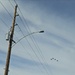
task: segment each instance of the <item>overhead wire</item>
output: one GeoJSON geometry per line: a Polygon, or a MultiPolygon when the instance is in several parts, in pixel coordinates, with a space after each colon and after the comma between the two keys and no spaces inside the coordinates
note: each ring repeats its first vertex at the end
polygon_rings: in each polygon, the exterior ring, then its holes
{"type": "MultiPolygon", "coordinates": [[[[19,10],[21,13],[23,17],[23,15],[19,7],[19,10]]],[[[29,29],[29,27],[28,28],[31,33],[31,30],[29,29]]],[[[35,43],[34,44],[37,49],[37,46],[35,45],[35,43]]],[[[38,46],[38,49],[40,50],[39,46],[38,46]]],[[[40,55],[42,58],[43,59],[43,55],[42,56],[40,55]]],[[[14,0],[17,5],[17,2],[14,0]]],[[[27,21],[24,18],[25,22],[27,21]]],[[[41,52],[42,55],[42,52],[40,51],[39,53],[41,52]]],[[[35,42],[33,41],[33,42],[35,42]]],[[[27,24],[27,23],[26,23],[27,24]]],[[[28,25],[27,25],[28,26],[28,25]]],[[[33,39],[34,39],[34,38],[33,39]]]]}
{"type": "MultiPolygon", "coordinates": [[[[25,50],[29,56],[33,59],[33,58],[30,53],[26,50],[25,46],[19,41],[20,45],[24,48],[24,52],[25,50]]],[[[13,47],[13,46],[12,45],[12,47],[13,47]]]]}
{"type": "MultiPolygon", "coordinates": [[[[36,56],[39,60],[41,62],[38,56],[37,55],[31,45],[28,41],[27,39],[26,39],[29,45],[35,54],[36,56]]],[[[18,24],[18,26],[20,30],[24,37],[24,34],[19,26],[18,24]]],[[[21,42],[22,47],[25,49],[23,45],[22,44],[21,42]]],[[[21,20],[22,21],[21,17],[19,16],[21,20]]],[[[28,52],[27,53],[30,55],[28,52]]],[[[13,6],[13,5],[12,4],[12,6],[13,6]]],[[[43,63],[41,63],[41,64],[42,64],[43,63]]]]}
{"type": "Polygon", "coordinates": [[[1,44],[0,46],[2,46],[5,45],[5,42],[4,41],[5,41],[5,38],[4,37],[6,37],[6,32],[5,31],[6,28],[9,29],[9,27],[6,22],[3,21],[3,19],[2,18],[0,18],[1,21],[2,21],[3,24],[1,28],[1,32],[2,32],[2,34],[0,33],[1,36],[0,36],[0,39],[2,39],[1,44]],[[3,26],[3,25],[5,25],[3,26]],[[4,27],[5,26],[5,27],[4,27]],[[3,28],[2,28],[3,27],[3,28]],[[2,30],[3,29],[3,30],[2,30]]]}
{"type": "MultiPolygon", "coordinates": [[[[19,10],[22,15],[22,16],[24,15],[22,13],[19,7],[19,10]]],[[[31,31],[30,28],[28,27],[29,30],[31,34],[31,31]]],[[[23,22],[20,16],[19,16],[22,22],[23,22]]],[[[17,5],[17,2],[14,0],[17,5]]],[[[26,28],[25,24],[23,23],[26,28]]],[[[25,22],[27,21],[24,19],[25,20],[25,22]]],[[[34,45],[36,46],[35,44],[34,45]]],[[[23,17],[23,18],[25,18],[23,17]]],[[[27,23],[26,23],[27,24],[27,23]]],[[[28,26],[28,25],[27,26],[28,26]]],[[[28,30],[27,31],[28,31],[28,30]]],[[[34,42],[34,41],[33,41],[34,42]]]]}
{"type": "MultiPolygon", "coordinates": [[[[12,19],[13,19],[13,18],[7,9],[3,4],[0,0],[0,2],[1,4],[7,12],[12,19]]],[[[1,20],[4,24],[6,26],[9,28],[7,24],[1,19],[1,20]]],[[[10,0],[9,1],[11,4],[13,8],[14,8],[14,7],[10,1],[10,0]]],[[[19,28],[19,24],[18,27],[20,30],[21,32],[20,26],[19,28]]],[[[23,33],[22,32],[22,34],[23,34],[23,33]]]]}
{"type": "MultiPolygon", "coordinates": [[[[34,38],[32,34],[31,40],[32,39],[32,41],[38,52],[43,60],[44,61],[46,61],[42,58],[44,58],[43,55],[43,54],[41,56],[40,52],[42,53],[41,50],[39,53],[39,50],[37,49],[40,49],[38,45],[38,48],[37,47],[35,41],[33,39],[34,38]]],[[[27,39],[27,41],[28,43],[32,49],[33,50],[34,50],[28,41],[27,39]]],[[[44,69],[47,71],[47,70],[42,63],[44,69]]],[[[32,52],[37,53],[35,51],[32,52]]],[[[27,32],[29,33],[28,30],[27,32]]],[[[41,63],[40,59],[39,60],[41,63]]],[[[38,54],[34,54],[36,55],[38,54]]],[[[21,17],[20,16],[20,18],[21,18],[21,17]]],[[[31,32],[30,31],[30,33],[31,33],[31,32]]],[[[38,57],[38,58],[39,58],[40,57],[38,57]]],[[[48,75],[49,75],[49,74],[48,73],[48,75]]],[[[36,56],[36,57],[37,57],[37,56],[36,56]]]]}
{"type": "Polygon", "coordinates": [[[0,18],[0,19],[4,24],[7,28],[9,28],[7,24],[4,22],[2,18],[0,18]]]}
{"type": "MultiPolygon", "coordinates": [[[[21,29],[19,25],[18,26],[18,27],[23,35],[24,37],[24,34],[21,29]]],[[[14,7],[10,0],[9,1],[13,8],[14,8],[14,7]]],[[[24,46],[22,44],[21,42],[21,44],[24,49],[24,46]]],[[[20,19],[21,19],[21,18],[20,17],[20,19]]]]}
{"type": "MultiPolygon", "coordinates": [[[[29,42],[27,38],[25,38],[27,41],[32,50],[39,61],[43,67],[44,68],[45,68],[41,62],[41,61],[33,48],[29,42]]],[[[24,34],[21,29],[20,29],[23,35],[24,35],[24,34]]],[[[20,45],[24,46],[22,44],[20,45]]],[[[25,47],[23,47],[23,48],[24,48],[25,47]]]]}
{"type": "MultiPolygon", "coordinates": [[[[10,16],[12,18],[11,14],[9,12],[6,8],[2,3],[3,2],[0,2],[1,4],[10,16]]],[[[8,29],[9,29],[8,24],[7,26],[6,22],[3,21],[1,17],[1,20],[8,29]]],[[[25,47],[21,44],[23,43],[19,42],[21,46],[25,49],[25,47]]],[[[33,57],[28,53],[30,52],[25,51],[31,56],[29,57],[33,57]]],[[[18,27],[20,30],[21,32],[20,26],[19,28],[19,24],[18,27]]],[[[13,5],[12,4],[12,6],[13,6],[13,5]]],[[[23,34],[23,33],[22,32],[22,34],[23,34]]]]}
{"type": "MultiPolygon", "coordinates": [[[[13,18],[10,13],[7,9],[3,4],[0,0],[0,2],[1,4],[8,14],[12,19],[13,19],[13,18]]],[[[7,24],[4,22],[2,18],[1,19],[1,20],[5,25],[6,26],[9,28],[7,24]]],[[[14,9],[14,7],[11,2],[10,2],[13,7],[14,9]]],[[[10,1],[11,0],[9,0],[9,1],[10,1]]]]}
{"type": "MultiPolygon", "coordinates": [[[[11,14],[9,12],[0,0],[0,3],[6,11],[11,18],[12,18],[11,14]]],[[[5,26],[9,28],[7,24],[4,22],[2,18],[0,18],[0,19],[4,24],[5,26]]]]}
{"type": "MultiPolygon", "coordinates": [[[[38,48],[40,51],[42,56],[44,55],[42,54],[41,50],[38,45],[36,46],[37,43],[36,42],[33,36],[32,37],[34,40],[32,40],[33,41],[36,48],[38,48]],[[35,42],[34,42],[35,41],[35,42]],[[35,44],[36,43],[36,44],[35,44]]],[[[18,6],[19,10],[23,17],[25,22],[26,22],[26,25],[27,25],[28,29],[27,31],[29,30],[28,34],[30,32],[31,33],[31,31],[20,9],[18,6]]],[[[23,22],[20,16],[19,16],[22,22],[23,22]]],[[[17,2],[14,0],[17,5],[17,2]]],[[[26,28],[25,24],[23,23],[26,28]]]]}
{"type": "MultiPolygon", "coordinates": [[[[8,14],[12,19],[13,19],[13,18],[10,13],[7,9],[0,0],[0,3],[8,14]]],[[[5,21],[4,22],[2,18],[0,18],[0,19],[9,30],[9,27],[5,21]]]]}
{"type": "MultiPolygon", "coordinates": [[[[24,52],[26,50],[27,54],[33,59],[32,55],[28,52],[25,48],[25,46],[22,46],[24,45],[20,42],[19,41],[20,45],[24,48],[24,52]]],[[[9,28],[6,23],[2,20],[2,21],[7,28],[9,28]]],[[[4,38],[4,37],[3,36],[3,38],[4,38]]]]}
{"type": "MultiPolygon", "coordinates": [[[[8,14],[10,17],[11,18],[13,18],[10,13],[7,9],[0,0],[0,3],[5,10],[8,14]]],[[[9,27],[7,23],[1,18],[0,19],[9,30],[9,27]]],[[[6,37],[7,32],[5,35],[6,37]]]]}
{"type": "Polygon", "coordinates": [[[14,7],[10,0],[9,1],[11,5],[13,9],[14,7]]]}
{"type": "MultiPolygon", "coordinates": [[[[36,47],[39,54],[39,53],[43,61],[45,62],[45,59],[43,55],[41,50],[37,43],[35,40],[32,34],[32,40],[36,48],[36,47]],[[36,43],[36,44],[35,43],[36,43]]],[[[20,9],[18,6],[19,10],[22,15],[22,16],[24,19],[25,22],[26,22],[26,24],[30,33],[31,31],[20,9]]],[[[14,0],[17,5],[17,2],[14,0]]],[[[21,18],[21,17],[20,17],[21,18]]],[[[22,20],[22,19],[21,19],[22,20]]],[[[25,24],[24,24],[25,25],[25,24]]]]}
{"type": "MultiPolygon", "coordinates": [[[[37,54],[36,53],[31,45],[29,42],[27,38],[25,38],[27,41],[33,52],[34,52],[35,55],[38,59],[42,65],[43,65],[40,60],[37,54]]],[[[24,37],[25,36],[20,27],[19,28],[24,37]]],[[[25,47],[22,45],[22,42],[21,44],[23,48],[25,47]]],[[[17,41],[20,41],[22,38],[17,41]]],[[[22,20],[21,18],[20,19],[22,20]]],[[[13,46],[15,46],[13,45],[13,46]]],[[[44,67],[44,66],[43,66],[44,67]]]]}
{"type": "MultiPolygon", "coordinates": [[[[44,58],[43,55],[41,51],[40,52],[38,51],[40,53],[42,54],[42,56],[40,55],[42,59],[44,58]]],[[[35,43],[34,44],[36,48],[40,50],[39,46],[38,47],[35,45],[35,43]]],[[[32,50],[34,50],[30,44],[30,43],[28,42],[29,45],[30,45],[31,48],[32,48],[32,50]]],[[[37,57],[39,58],[37,55],[35,51],[33,51],[37,57]]],[[[22,15],[23,16],[22,12],[20,11],[20,7],[19,10],[22,15]]],[[[23,22],[20,16],[19,16],[22,22],[23,22]]],[[[21,31],[23,35],[25,34],[21,31]]],[[[17,2],[14,0],[17,5],[17,2]]],[[[28,28],[31,33],[30,29],[28,28]]],[[[25,26],[25,24],[24,25],[25,26]]],[[[35,42],[33,41],[33,42],[35,42]]],[[[23,17],[24,18],[24,17],[23,17]]],[[[28,26],[28,25],[27,25],[28,26]]],[[[19,27],[20,28],[20,27],[19,27]]],[[[33,38],[34,39],[34,38],[33,38]]],[[[27,40],[28,41],[28,40],[27,40]]],[[[40,60],[40,59],[39,59],[40,60]]],[[[41,61],[40,61],[41,62],[41,61]]],[[[44,67],[45,68],[45,67],[44,67]]],[[[47,70],[46,71],[47,71],[47,70]]]]}
{"type": "MultiPolygon", "coordinates": [[[[11,14],[9,13],[9,11],[5,8],[5,6],[3,5],[1,1],[0,2],[2,6],[3,6],[4,8],[8,13],[10,16],[12,18],[11,14]]],[[[21,31],[24,36],[23,32],[21,31]]],[[[5,25],[7,25],[6,23],[5,25]]],[[[3,20],[2,21],[3,21],[3,20]]],[[[3,23],[4,23],[4,22],[3,23]]],[[[31,45],[30,46],[31,46],[31,45]]],[[[34,52],[35,53],[35,52],[34,52]]]]}
{"type": "MultiPolygon", "coordinates": [[[[25,24],[19,14],[20,19],[22,21],[23,25],[26,28],[27,32],[29,33],[26,26],[25,26],[25,24]]],[[[19,7],[18,8],[21,14],[22,14],[23,18],[25,17],[23,15],[19,7]]],[[[24,36],[24,34],[21,29],[21,31],[24,36]]],[[[14,0],[17,5],[17,2],[14,0]]],[[[25,21],[26,22],[26,21],[25,21]]],[[[27,24],[27,23],[26,24],[27,24]]],[[[31,32],[30,32],[31,33],[31,32]]]]}
{"type": "Polygon", "coordinates": [[[0,0],[0,3],[8,13],[12,19],[12,17],[11,14],[9,12],[0,0]]]}
{"type": "MultiPolygon", "coordinates": [[[[13,18],[5,6],[3,5],[3,3],[0,1],[1,4],[11,18],[13,19],[13,18]]],[[[5,21],[3,21],[3,19],[1,17],[0,20],[4,23],[5,26],[9,29],[9,27],[5,21]]],[[[14,9],[14,6],[12,5],[14,9]]],[[[12,4],[12,3],[11,3],[12,4]]],[[[19,26],[18,27],[19,27],[19,26]]]]}
{"type": "MultiPolygon", "coordinates": [[[[9,28],[7,24],[4,22],[2,18],[0,18],[0,19],[4,24],[7,28],[9,28]]],[[[5,31],[1,32],[4,33],[4,32],[5,31]]],[[[1,37],[5,38],[2,36],[1,36],[1,37]]],[[[1,27],[1,29],[2,29],[2,28],[1,27]]],[[[6,35],[6,34],[5,33],[5,35],[6,35]]]]}
{"type": "MultiPolygon", "coordinates": [[[[41,51],[40,52],[38,51],[39,53],[41,52],[40,56],[42,57],[43,60],[46,59],[43,57],[43,55],[41,51]],[[41,55],[42,54],[42,56],[41,55]],[[44,59],[43,58],[44,58],[44,59]]],[[[22,15],[25,21],[25,22],[27,21],[25,19],[20,9],[18,6],[19,10],[22,15]]],[[[34,41],[32,40],[35,46],[37,48],[37,46],[35,45],[34,41]]],[[[29,29],[29,26],[28,28],[30,32],[32,31],[29,29]]],[[[17,2],[14,0],[17,5],[17,2]]],[[[38,48],[40,50],[39,45],[38,48]]],[[[21,18],[21,17],[20,17],[21,18]]],[[[22,20],[22,19],[21,19],[22,20]]],[[[27,24],[27,23],[26,23],[27,24]]],[[[28,25],[27,25],[28,26],[28,25]]],[[[34,38],[33,38],[34,39],[34,38]]],[[[46,71],[47,71],[47,70],[46,71]]]]}

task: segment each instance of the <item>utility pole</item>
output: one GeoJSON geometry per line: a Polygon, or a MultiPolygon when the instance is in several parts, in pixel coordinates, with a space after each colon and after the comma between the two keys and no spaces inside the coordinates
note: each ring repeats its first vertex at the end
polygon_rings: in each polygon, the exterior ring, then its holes
{"type": "Polygon", "coordinates": [[[17,14],[16,16],[17,10],[18,5],[16,5],[15,8],[13,21],[11,29],[10,37],[9,42],[8,51],[6,61],[6,63],[4,75],[8,75],[9,67],[10,61],[11,51],[13,38],[14,30],[16,18],[17,14]]]}

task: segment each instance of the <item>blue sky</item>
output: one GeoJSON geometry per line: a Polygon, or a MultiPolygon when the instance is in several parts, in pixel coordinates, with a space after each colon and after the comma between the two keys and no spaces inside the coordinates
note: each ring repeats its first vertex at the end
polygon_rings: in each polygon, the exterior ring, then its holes
{"type": "MultiPolygon", "coordinates": [[[[18,7],[17,13],[19,14],[16,19],[16,23],[19,25],[15,27],[14,38],[14,40],[17,41],[25,35],[27,35],[33,32],[36,32],[42,30],[46,31],[42,34],[37,33],[26,37],[26,38],[23,39],[18,43],[14,46],[12,48],[11,58],[10,62],[9,75],[16,75],[14,74],[21,75],[36,75],[34,74],[39,75],[75,75],[75,34],[74,36],[75,30],[75,1],[73,0],[16,0],[18,7]],[[51,58],[54,58],[58,60],[58,62],[55,60],[51,60],[51,58]],[[20,11],[19,9],[20,7],[20,11]]],[[[3,75],[4,73],[5,64],[6,60],[6,56],[8,48],[8,42],[4,39],[6,39],[6,34],[9,30],[12,24],[13,15],[14,13],[14,9],[12,6],[12,4],[15,8],[15,4],[14,0],[0,0],[0,38],[0,75],[3,75]],[[4,7],[2,5],[3,3],[4,7]]]]}

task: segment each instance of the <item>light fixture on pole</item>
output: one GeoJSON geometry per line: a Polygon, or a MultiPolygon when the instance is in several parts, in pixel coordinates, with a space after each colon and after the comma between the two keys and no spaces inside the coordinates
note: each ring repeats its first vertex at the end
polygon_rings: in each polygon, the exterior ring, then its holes
{"type": "Polygon", "coordinates": [[[39,33],[44,33],[43,29],[42,31],[39,31],[39,33]]]}
{"type": "Polygon", "coordinates": [[[24,36],[15,43],[12,47],[14,46],[20,41],[24,38],[30,35],[37,33],[44,33],[44,30],[40,31],[34,32],[28,34],[24,36]]]}

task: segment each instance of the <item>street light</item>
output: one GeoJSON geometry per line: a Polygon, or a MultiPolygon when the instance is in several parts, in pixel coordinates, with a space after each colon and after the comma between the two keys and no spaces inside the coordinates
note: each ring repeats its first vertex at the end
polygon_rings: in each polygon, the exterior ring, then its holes
{"type": "Polygon", "coordinates": [[[15,44],[16,44],[24,38],[30,35],[37,33],[44,33],[43,29],[42,31],[33,32],[28,34],[24,36],[16,42],[12,47],[16,45],[15,44]]]}
{"type": "Polygon", "coordinates": [[[44,33],[43,29],[42,31],[39,31],[39,33],[44,33]]]}

